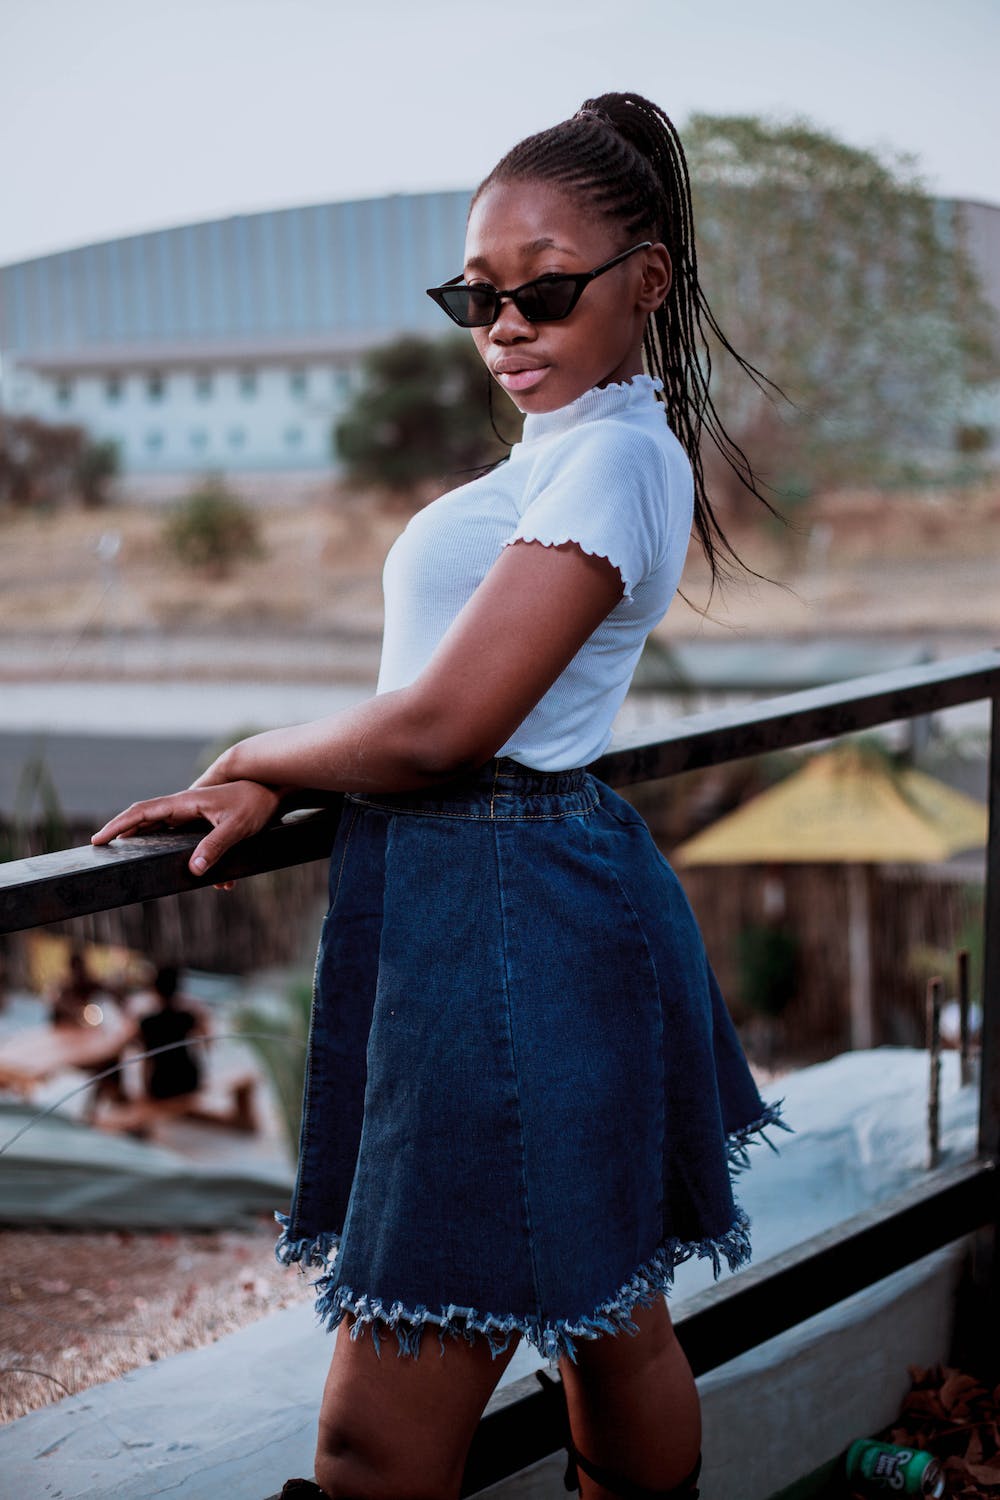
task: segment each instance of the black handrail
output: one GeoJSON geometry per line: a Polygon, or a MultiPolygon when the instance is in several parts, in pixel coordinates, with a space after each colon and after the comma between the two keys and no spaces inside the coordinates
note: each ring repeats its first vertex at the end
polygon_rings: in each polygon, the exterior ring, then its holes
{"type": "MultiPolygon", "coordinates": [[[[1000,696],[1000,653],[1000,648],[872,675],[846,682],[671,721],[657,741],[623,740],[589,768],[611,786],[623,786],[783,748],[799,746],[984,698],[1000,696]]],[[[336,820],[328,809],[292,815],[233,849],[206,877],[196,878],[187,870],[187,857],[197,840],[192,834],[144,835],[97,849],[88,845],[0,865],[0,934],[57,921],[326,857],[336,820]]]]}

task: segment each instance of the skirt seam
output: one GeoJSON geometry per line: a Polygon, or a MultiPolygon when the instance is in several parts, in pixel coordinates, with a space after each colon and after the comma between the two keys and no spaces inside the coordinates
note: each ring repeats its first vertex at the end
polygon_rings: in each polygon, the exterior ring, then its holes
{"type": "Polygon", "coordinates": [[[519,1164],[526,1232],[536,1307],[541,1307],[542,1303],[532,1231],[532,1221],[529,1198],[524,1143],[524,1128],[522,1115],[516,1053],[511,1015],[510,988],[506,918],[499,844],[498,838],[494,829],[494,863],[497,885],[497,903],[501,932],[503,963],[504,1002],[507,1036],[512,1066],[517,1114],[519,1164]]]}
{"type": "MultiPolygon", "coordinates": [[[[661,1078],[666,1074],[666,1041],[663,1012],[664,999],[661,988],[658,970],[640,916],[616,871],[600,853],[593,851],[593,857],[613,880],[634,920],[652,974],[657,1000],[657,1012],[659,1019],[659,1033],[661,1078]]],[[[666,1119],[663,1089],[657,1095],[659,1106],[659,1120],[660,1160],[663,1160],[666,1132],[666,1119]]],[[[665,1208],[661,1182],[661,1195],[659,1207],[661,1234],[664,1226],[665,1208]]]]}
{"type": "MultiPolygon", "coordinates": [[[[299,1159],[304,1158],[311,1140],[310,1131],[312,1084],[312,1069],[313,1043],[318,1006],[317,1001],[318,979],[321,959],[323,934],[321,930],[314,965],[308,1034],[307,1038],[299,1150],[299,1159]]],[[[337,900],[351,838],[359,812],[355,808],[346,832],[338,873],[335,891],[329,899],[324,928],[337,900]]],[[[290,1210],[290,1218],[293,1223],[297,1216],[299,1194],[296,1190],[290,1210]]]]}
{"type": "Polygon", "coordinates": [[[340,891],[349,845],[360,810],[355,806],[346,834],[339,867],[336,886],[329,903],[329,911],[332,911],[336,903],[340,891]]]}

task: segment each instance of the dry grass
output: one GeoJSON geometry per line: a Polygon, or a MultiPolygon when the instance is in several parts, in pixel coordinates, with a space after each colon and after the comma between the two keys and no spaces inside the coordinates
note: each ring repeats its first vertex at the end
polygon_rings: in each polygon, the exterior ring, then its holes
{"type": "Polygon", "coordinates": [[[307,1281],[320,1273],[278,1265],[273,1254],[278,1228],[264,1222],[250,1230],[202,1233],[105,1231],[12,1230],[0,1232],[0,1419],[3,1423],[168,1355],[207,1344],[293,1302],[313,1299],[307,1281]]]}
{"type": "MultiPolygon", "coordinates": [[[[386,553],[406,521],[406,513],[381,507],[371,498],[344,495],[296,503],[262,503],[255,506],[264,545],[263,555],[217,580],[184,567],[165,550],[161,536],[165,511],[155,504],[121,504],[96,512],[67,510],[51,515],[0,515],[0,637],[33,632],[64,637],[113,629],[159,635],[304,636],[377,635],[381,626],[381,571],[386,553]],[[107,575],[95,549],[101,536],[112,530],[122,537],[114,587],[106,593],[107,575]]],[[[1000,481],[958,488],[896,492],[856,489],[820,495],[789,529],[769,521],[751,501],[720,518],[737,551],[752,568],[792,590],[744,579],[712,602],[713,625],[678,600],[670,613],[666,634],[795,631],[917,630],[928,623],[993,632],[1000,623],[1000,481]]],[[[707,569],[695,543],[681,588],[700,607],[707,599],[707,569]]]]}
{"type": "Polygon", "coordinates": [[[373,509],[315,503],[301,507],[263,506],[257,511],[263,547],[260,559],[241,563],[223,578],[210,577],[182,565],[163,544],[164,510],[156,506],[120,505],[96,512],[67,510],[50,515],[17,515],[0,518],[0,631],[62,633],[115,627],[126,630],[321,629],[346,625],[380,628],[379,583],[383,559],[406,517],[373,509]],[[96,550],[101,537],[112,531],[122,539],[112,589],[107,591],[108,573],[96,550]]]}

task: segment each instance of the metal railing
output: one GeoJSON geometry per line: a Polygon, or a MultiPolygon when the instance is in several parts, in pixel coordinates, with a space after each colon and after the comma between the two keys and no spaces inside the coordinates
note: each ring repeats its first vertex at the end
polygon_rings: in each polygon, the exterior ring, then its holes
{"type": "MultiPolygon", "coordinates": [[[[662,739],[620,744],[590,768],[608,784],[619,787],[780,749],[806,745],[987,698],[991,704],[984,936],[983,1005],[978,1151],[974,1160],[930,1173],[909,1191],[697,1295],[676,1325],[695,1374],[704,1373],[973,1231],[992,1230],[992,1247],[1000,1219],[1000,793],[1000,648],[672,721],[662,739]]],[[[72,849],[0,865],[0,933],[8,933],[327,856],[336,819],[329,809],[296,814],[240,844],[204,879],[193,878],[186,866],[195,835],[149,835],[120,847],[72,849]]],[[[470,1495],[534,1463],[560,1447],[536,1381],[529,1377],[498,1390],[486,1409],[468,1459],[462,1494],[470,1495]]],[[[979,1322],[984,1349],[1000,1350],[1000,1312],[991,1255],[978,1261],[979,1322]]]]}

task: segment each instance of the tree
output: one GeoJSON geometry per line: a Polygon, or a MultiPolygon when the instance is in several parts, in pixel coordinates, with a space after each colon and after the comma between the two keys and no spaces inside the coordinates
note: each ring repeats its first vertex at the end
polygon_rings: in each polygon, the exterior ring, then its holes
{"type": "Polygon", "coordinates": [[[120,464],[118,445],[112,440],[86,441],[76,465],[75,472],[76,489],[83,504],[89,508],[96,508],[106,503],[109,483],[119,474],[120,464]]]}
{"type": "MultiPolygon", "coordinates": [[[[793,405],[757,390],[715,340],[711,349],[714,397],[722,419],[766,481],[795,500],[821,483],[914,473],[952,448],[969,384],[995,376],[996,361],[990,337],[992,318],[961,240],[961,223],[952,207],[929,198],[909,161],[851,147],[803,122],[779,125],[754,117],[695,115],[684,135],[692,182],[702,285],[719,325],[734,348],[785,391],[793,405]]],[[[717,482],[723,466],[711,464],[717,482]]]]}
{"type": "Polygon", "coordinates": [[[0,418],[0,505],[17,507],[52,506],[71,500],[93,507],[106,502],[108,483],[118,471],[118,451],[113,441],[92,441],[84,428],[70,424],[51,424],[32,416],[0,418]]]}
{"type": "Polygon", "coordinates": [[[3,417],[0,421],[0,504],[24,508],[34,505],[57,505],[69,501],[80,501],[85,505],[101,505],[108,497],[108,482],[118,472],[118,451],[114,443],[95,443],[83,429],[64,423],[42,422],[36,417],[3,417]]]}
{"type": "MultiPolygon", "coordinates": [[[[396,495],[411,497],[426,481],[459,482],[506,453],[506,446],[490,428],[488,389],[491,381],[470,339],[446,337],[434,339],[411,336],[369,352],[363,364],[363,384],[349,409],[334,427],[334,449],[349,478],[362,485],[382,488],[396,495]]],[[[494,388],[492,398],[498,428],[513,442],[519,435],[520,415],[504,393],[494,388]]]]}
{"type": "Polygon", "coordinates": [[[217,578],[225,576],[237,560],[259,558],[263,553],[256,517],[242,500],[217,477],[209,475],[173,509],[164,526],[164,541],[182,563],[217,578]]]}

